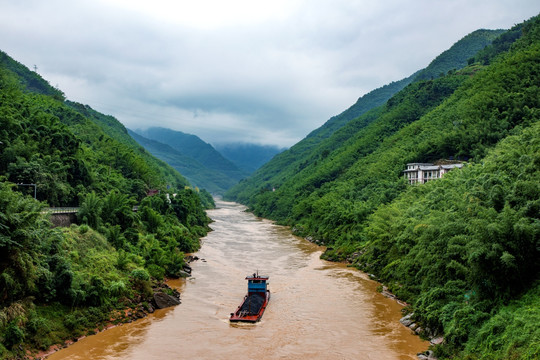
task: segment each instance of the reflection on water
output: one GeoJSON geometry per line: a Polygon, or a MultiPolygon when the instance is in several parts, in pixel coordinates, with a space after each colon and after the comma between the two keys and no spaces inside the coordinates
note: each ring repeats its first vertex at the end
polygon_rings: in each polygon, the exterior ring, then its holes
{"type": "Polygon", "coordinates": [[[49,357],[53,359],[305,359],[416,359],[416,354],[428,346],[399,323],[401,305],[376,292],[377,283],[367,278],[364,274],[340,264],[327,262],[319,258],[322,251],[320,247],[292,235],[288,229],[258,218],[243,211],[244,207],[234,203],[218,202],[218,209],[207,212],[214,221],[211,225],[213,232],[203,239],[203,245],[197,255],[200,259],[192,264],[194,276],[186,280],[176,280],[170,284],[180,288],[182,304],[177,307],[158,311],[144,319],[117,327],[87,338],[49,357]],[[247,286],[245,276],[257,270],[270,277],[271,300],[261,322],[254,324],[231,324],[228,320],[229,315],[242,301],[247,286]]]}

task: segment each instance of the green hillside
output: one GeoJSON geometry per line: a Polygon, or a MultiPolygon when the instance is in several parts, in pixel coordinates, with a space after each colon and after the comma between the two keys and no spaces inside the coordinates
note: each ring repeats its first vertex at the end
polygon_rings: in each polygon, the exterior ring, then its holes
{"type": "MultiPolygon", "coordinates": [[[[247,175],[247,172],[241,170],[230,161],[225,158],[209,144],[202,140],[197,136],[169,129],[156,127],[152,127],[145,130],[136,130],[134,132],[146,138],[168,145],[179,153],[196,161],[206,169],[204,174],[195,174],[195,170],[188,170],[192,179],[202,180],[203,184],[195,182],[197,186],[202,187],[205,183],[211,188],[218,189],[218,193],[222,193],[247,175]]],[[[177,157],[175,163],[183,163],[179,168],[188,169],[191,163],[184,163],[182,159],[177,157]]],[[[160,153],[160,156],[164,154],[160,153]]]]}
{"type": "Polygon", "coordinates": [[[62,94],[38,75],[2,53],[0,65],[0,358],[24,358],[27,351],[46,350],[49,346],[90,333],[110,322],[112,317],[117,322],[128,321],[123,310],[129,307],[135,312],[146,313],[155,288],[161,288],[163,277],[180,277],[185,266],[184,252],[192,252],[200,247],[199,239],[207,233],[209,220],[202,205],[213,206],[210,194],[189,189],[187,180],[171,167],[153,157],[129,137],[125,128],[115,118],[98,113],[87,106],[65,101],[62,94]],[[79,207],[75,223],[68,228],[53,228],[45,208],[51,206],[74,206],[79,207]],[[147,198],[148,190],[160,190],[159,194],[147,198]],[[27,184],[35,184],[37,201],[33,189],[27,184]]]}
{"type": "Polygon", "coordinates": [[[449,49],[432,61],[428,67],[415,73],[404,79],[394,82],[372,91],[358,99],[356,103],[340,114],[331,118],[321,127],[313,131],[304,139],[293,146],[287,151],[282,152],[271,161],[253,174],[248,181],[243,181],[226,194],[230,197],[251,204],[255,193],[263,186],[269,188],[280,187],[289,175],[303,168],[309,163],[316,161],[316,157],[324,155],[338,147],[357,131],[362,126],[366,126],[377,117],[381,107],[393,96],[410,84],[423,78],[435,78],[450,71],[463,68],[472,57],[487,44],[494,40],[497,34],[501,34],[501,31],[485,30],[478,30],[458,41],[449,49]],[[349,129],[345,129],[331,141],[325,141],[335,132],[356,118],[366,114],[349,129]]]}
{"type": "Polygon", "coordinates": [[[58,100],[64,100],[65,96],[61,90],[52,87],[49,82],[42,78],[38,73],[30,71],[30,70],[12,58],[4,52],[0,50],[0,65],[3,69],[8,70],[17,75],[16,79],[21,84],[23,88],[29,91],[45,95],[49,95],[58,100]]]}
{"type": "Polygon", "coordinates": [[[457,42],[449,49],[445,51],[438,56],[430,63],[428,67],[420,71],[415,78],[415,80],[427,80],[435,78],[445,74],[449,71],[464,68],[468,63],[469,59],[489,45],[502,34],[506,32],[505,30],[489,30],[481,29],[469,34],[457,42]]]}
{"type": "Polygon", "coordinates": [[[311,132],[303,141],[310,143],[318,143],[323,139],[327,138],[348,122],[360,116],[370,110],[386,103],[390,98],[409,84],[415,79],[418,73],[416,73],[408,77],[399,81],[392,82],[382,87],[371,91],[358,99],[356,103],[338,115],[331,118],[319,128],[311,132]]]}
{"type": "Polygon", "coordinates": [[[414,320],[423,330],[422,335],[429,338],[444,335],[444,343],[434,349],[441,358],[487,359],[536,358],[540,353],[538,326],[534,325],[540,312],[536,298],[540,256],[540,146],[540,82],[540,19],[536,17],[504,34],[477,57],[467,62],[470,66],[435,77],[411,83],[382,106],[375,108],[352,120],[306,152],[299,144],[275,158],[228,193],[229,198],[245,203],[257,214],[291,226],[298,234],[328,245],[325,258],[347,261],[379,278],[397,295],[411,304],[414,320]],[[446,159],[467,160],[465,168],[451,172],[442,179],[411,187],[402,176],[409,162],[434,162],[446,159]]]}
{"type": "Polygon", "coordinates": [[[221,194],[234,185],[238,181],[231,178],[224,173],[207,168],[198,161],[191,157],[182,153],[168,145],[154,140],[148,139],[130,130],[128,130],[130,136],[134,139],[147,150],[156,157],[165,162],[184,175],[188,179],[190,183],[213,194],[221,194]]]}

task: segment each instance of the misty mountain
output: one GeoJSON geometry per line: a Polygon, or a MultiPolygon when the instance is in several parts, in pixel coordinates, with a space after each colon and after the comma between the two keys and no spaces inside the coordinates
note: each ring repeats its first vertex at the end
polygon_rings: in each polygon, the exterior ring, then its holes
{"type": "Polygon", "coordinates": [[[135,140],[158,158],[166,162],[179,171],[194,185],[205,189],[214,194],[221,194],[242,179],[249,173],[242,170],[207,143],[195,135],[158,127],[153,127],[145,130],[129,131],[135,140]]]}
{"type": "Polygon", "coordinates": [[[229,143],[225,144],[218,144],[214,145],[219,152],[241,169],[249,173],[251,173],[269,161],[277,154],[285,150],[285,148],[280,148],[276,146],[268,145],[263,145],[244,143],[229,143]]]}
{"type": "Polygon", "coordinates": [[[467,65],[469,59],[496,39],[505,30],[477,30],[472,33],[467,35],[455,43],[450,48],[439,55],[425,68],[403,79],[392,82],[379,88],[373,90],[359,98],[356,103],[338,115],[332,117],[327,122],[317,129],[312,131],[305,139],[308,143],[313,142],[317,143],[321,139],[327,138],[335,131],[340,128],[349,121],[356,118],[370,110],[382,105],[398,92],[414,81],[433,78],[446,74],[449,71],[462,68],[467,65]]]}

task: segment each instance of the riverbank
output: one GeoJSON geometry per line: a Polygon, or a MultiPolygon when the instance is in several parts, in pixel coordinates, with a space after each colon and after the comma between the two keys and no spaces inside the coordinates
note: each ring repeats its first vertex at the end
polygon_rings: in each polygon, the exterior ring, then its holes
{"type": "Polygon", "coordinates": [[[123,299],[119,309],[114,309],[110,311],[105,315],[103,320],[90,326],[82,331],[84,334],[71,338],[66,339],[61,343],[54,344],[45,350],[30,349],[26,350],[26,359],[41,360],[45,359],[58,351],[66,348],[89,336],[95,335],[101,332],[108,330],[117,326],[121,326],[143,318],[153,313],[157,310],[179,305],[181,302],[180,297],[181,295],[177,288],[169,286],[170,279],[165,279],[162,281],[154,281],[152,285],[152,296],[144,296],[144,294],[138,294],[131,299],[123,299]]]}
{"type": "MultiPolygon", "coordinates": [[[[424,340],[428,340],[431,346],[439,345],[444,342],[444,337],[438,334],[433,334],[419,326],[414,320],[414,313],[411,312],[411,306],[406,302],[402,300],[392,293],[384,283],[373,274],[366,273],[353,264],[354,260],[359,256],[359,253],[354,253],[344,258],[340,257],[332,249],[325,246],[324,242],[317,239],[312,236],[301,236],[303,229],[296,227],[291,228],[291,232],[311,243],[324,248],[323,252],[321,256],[323,259],[337,263],[344,264],[348,267],[354,268],[367,276],[378,284],[376,291],[385,297],[394,301],[402,307],[401,312],[403,316],[399,321],[400,324],[411,330],[411,333],[424,340]]],[[[432,349],[417,353],[418,360],[437,360],[432,349]]]]}

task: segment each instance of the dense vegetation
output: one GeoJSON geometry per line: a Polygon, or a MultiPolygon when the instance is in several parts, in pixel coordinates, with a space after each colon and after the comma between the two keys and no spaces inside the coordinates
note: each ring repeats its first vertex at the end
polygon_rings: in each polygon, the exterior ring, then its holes
{"type": "Polygon", "coordinates": [[[492,347],[482,358],[512,358],[535,353],[538,357],[540,349],[538,342],[540,330],[531,324],[525,315],[538,319],[540,315],[540,307],[525,303],[513,307],[524,314],[511,319],[507,314],[503,321],[492,319],[484,325],[485,321],[505,310],[498,308],[513,299],[522,297],[532,285],[531,293],[524,296],[531,298],[533,293],[538,293],[538,272],[539,268],[540,202],[540,122],[529,127],[517,129],[486,156],[480,164],[470,164],[461,170],[449,173],[443,179],[411,188],[389,204],[381,206],[372,214],[361,234],[363,238],[355,263],[364,270],[378,274],[396,295],[414,304],[415,317],[433,333],[444,333],[449,349],[441,349],[441,354],[451,355],[465,344],[470,337],[475,339],[467,352],[473,358],[479,355],[473,348],[492,347]],[[498,345],[484,343],[484,337],[489,333],[505,331],[509,331],[504,340],[497,338],[489,341],[504,342],[508,353],[498,353],[498,345]],[[517,327],[524,327],[518,336],[509,330],[517,327]]]}
{"type": "Polygon", "coordinates": [[[51,96],[58,100],[65,100],[65,96],[63,92],[57,88],[52,87],[51,85],[36,72],[32,72],[18,62],[2,51],[0,51],[0,66],[5,69],[17,75],[18,81],[22,84],[25,89],[32,92],[51,96]]]}
{"type": "Polygon", "coordinates": [[[356,266],[377,276],[399,296],[410,303],[416,321],[421,324],[425,336],[444,335],[446,341],[435,349],[439,356],[469,359],[537,358],[540,354],[539,333],[536,324],[540,316],[538,289],[540,262],[540,82],[540,19],[535,17],[503,34],[464,68],[448,72],[443,76],[411,83],[382,106],[371,110],[352,120],[304,154],[293,146],[288,152],[281,154],[228,193],[229,197],[247,204],[255,213],[292,226],[298,233],[329,245],[324,257],[335,260],[348,259],[356,266]],[[467,167],[449,173],[442,179],[419,186],[408,186],[401,173],[409,162],[431,162],[450,158],[467,160],[467,167]]]}
{"type": "Polygon", "coordinates": [[[130,131],[131,135],[143,146],[156,157],[165,161],[189,179],[192,184],[205,189],[215,194],[222,194],[248,174],[240,169],[210,145],[194,135],[159,127],[152,127],[144,130],[130,131]]]}
{"type": "MultiPolygon", "coordinates": [[[[440,76],[444,76],[449,70],[456,69],[460,69],[466,66],[473,55],[477,56],[478,52],[488,48],[494,47],[486,47],[493,43],[497,44],[501,42],[500,39],[502,34],[505,33],[504,38],[508,37],[508,33],[503,30],[487,30],[483,29],[472,32],[457,42],[449,49],[445,51],[435,58],[426,69],[419,72],[415,78],[417,80],[429,80],[440,76]]],[[[513,28],[512,32],[517,31],[513,28]]],[[[514,40],[518,37],[513,37],[514,40]]]]}
{"type": "Polygon", "coordinates": [[[153,284],[167,276],[180,276],[185,263],[183,254],[198,249],[200,237],[208,231],[208,219],[202,205],[213,206],[213,201],[206,191],[194,191],[181,175],[169,166],[154,158],[130,138],[125,128],[114,118],[101,114],[86,106],[66,101],[37,74],[28,70],[2,53],[0,72],[0,358],[22,357],[26,349],[45,349],[66,339],[73,339],[109,321],[111,316],[120,321],[126,316],[119,309],[133,306],[151,296],[153,284]],[[78,206],[77,223],[68,228],[53,228],[43,209],[48,206],[78,206]],[[33,189],[19,184],[35,184],[37,201],[33,189]],[[146,197],[149,190],[161,191],[157,195],[146,197]]]}
{"type": "Polygon", "coordinates": [[[137,141],[142,146],[153,155],[162,160],[184,175],[194,186],[201,187],[213,194],[221,194],[227,189],[234,185],[238,181],[221,172],[216,171],[207,167],[200,162],[191,157],[168,145],[158,141],[146,138],[130,130],[128,130],[131,137],[137,141]]]}

